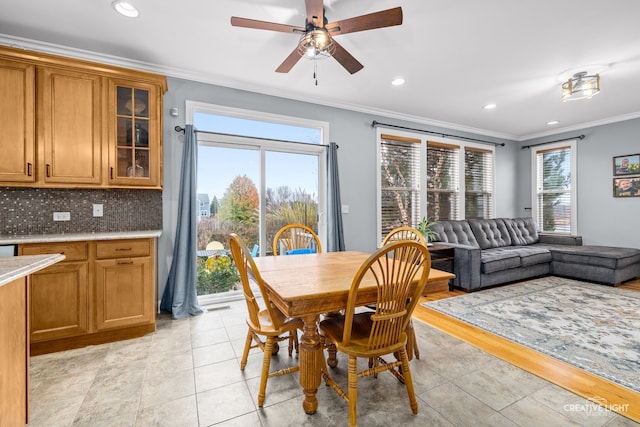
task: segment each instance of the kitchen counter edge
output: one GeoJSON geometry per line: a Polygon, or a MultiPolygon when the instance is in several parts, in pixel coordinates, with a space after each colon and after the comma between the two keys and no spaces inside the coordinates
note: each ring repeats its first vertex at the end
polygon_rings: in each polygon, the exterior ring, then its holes
{"type": "Polygon", "coordinates": [[[104,240],[115,240],[145,238],[157,238],[162,234],[162,230],[145,230],[141,231],[109,232],[74,233],[54,234],[37,234],[18,236],[14,236],[0,235],[0,245],[22,244],[31,243],[62,242],[104,240]]]}
{"type": "Polygon", "coordinates": [[[0,257],[0,287],[17,279],[31,274],[56,263],[65,259],[65,256],[60,254],[48,254],[46,255],[34,255],[10,257],[0,257]]]}

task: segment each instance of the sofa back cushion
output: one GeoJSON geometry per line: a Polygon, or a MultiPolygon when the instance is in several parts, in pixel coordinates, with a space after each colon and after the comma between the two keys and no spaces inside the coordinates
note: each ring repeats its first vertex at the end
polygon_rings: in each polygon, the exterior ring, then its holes
{"type": "Polygon", "coordinates": [[[503,220],[499,218],[495,219],[472,219],[468,220],[469,225],[481,249],[485,249],[509,246],[512,244],[511,237],[503,220]]]}
{"type": "Polygon", "coordinates": [[[467,221],[465,220],[446,220],[437,222],[431,229],[437,233],[438,233],[439,241],[443,242],[479,247],[478,243],[467,221]]]}
{"type": "Polygon", "coordinates": [[[529,217],[523,218],[503,218],[503,221],[510,235],[513,245],[521,245],[521,246],[533,244],[539,242],[539,236],[538,234],[537,225],[533,219],[529,217]]]}

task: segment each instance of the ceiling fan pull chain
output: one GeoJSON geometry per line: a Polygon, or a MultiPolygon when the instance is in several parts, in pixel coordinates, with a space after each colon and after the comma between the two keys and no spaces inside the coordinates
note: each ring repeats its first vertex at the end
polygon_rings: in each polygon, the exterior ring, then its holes
{"type": "Polygon", "coordinates": [[[317,71],[317,60],[314,56],[314,70],[313,77],[315,81],[315,85],[318,86],[317,71]]]}

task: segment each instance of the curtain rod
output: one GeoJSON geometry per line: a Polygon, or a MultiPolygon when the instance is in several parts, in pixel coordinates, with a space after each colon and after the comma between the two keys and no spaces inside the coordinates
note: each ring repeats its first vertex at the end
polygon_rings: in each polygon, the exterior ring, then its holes
{"type": "MultiPolygon", "coordinates": [[[[195,133],[202,133],[215,135],[230,136],[247,138],[252,139],[273,141],[290,143],[308,145],[314,146],[329,147],[325,144],[316,144],[296,141],[292,141],[268,138],[247,136],[242,135],[222,133],[218,132],[206,131],[202,131],[195,129],[194,130],[195,133]]],[[[175,126],[174,130],[179,133],[184,133],[185,128],[179,126],[175,126]]],[[[337,144],[335,148],[340,148],[337,144]]]]}
{"type": "Polygon", "coordinates": [[[542,145],[559,142],[567,141],[575,139],[582,140],[586,137],[584,134],[578,136],[561,139],[545,142],[529,145],[521,147],[521,149],[526,149],[537,146],[542,145]]]}
{"type": "Polygon", "coordinates": [[[468,137],[460,136],[438,132],[419,129],[389,124],[378,122],[374,120],[372,123],[372,127],[378,126],[382,126],[395,128],[400,129],[413,131],[426,133],[435,135],[439,135],[443,137],[450,137],[454,138],[467,140],[497,146],[505,146],[505,143],[500,143],[489,141],[468,137]]]}

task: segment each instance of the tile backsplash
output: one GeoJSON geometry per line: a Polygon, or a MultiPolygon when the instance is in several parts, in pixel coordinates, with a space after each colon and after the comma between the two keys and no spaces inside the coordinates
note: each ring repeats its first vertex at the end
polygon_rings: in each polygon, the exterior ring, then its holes
{"type": "Polygon", "coordinates": [[[162,192],[158,190],[98,189],[45,189],[0,187],[0,235],[58,234],[65,233],[143,231],[162,229],[162,192]],[[70,212],[70,221],[53,221],[53,212],[70,212]],[[93,217],[93,204],[103,204],[103,217],[93,217]]]}

